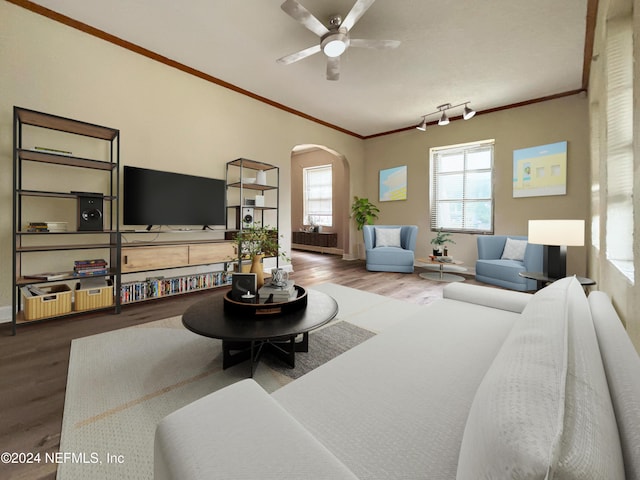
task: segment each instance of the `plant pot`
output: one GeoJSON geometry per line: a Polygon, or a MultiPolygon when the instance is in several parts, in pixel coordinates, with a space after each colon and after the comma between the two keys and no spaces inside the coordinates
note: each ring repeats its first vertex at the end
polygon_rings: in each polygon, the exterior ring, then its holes
{"type": "Polygon", "coordinates": [[[433,255],[436,256],[442,256],[442,251],[439,249],[433,249],[433,255]]]}
{"type": "Polygon", "coordinates": [[[262,265],[262,260],[265,255],[255,255],[252,259],[250,273],[256,273],[257,287],[259,290],[264,284],[264,273],[262,265]]]}

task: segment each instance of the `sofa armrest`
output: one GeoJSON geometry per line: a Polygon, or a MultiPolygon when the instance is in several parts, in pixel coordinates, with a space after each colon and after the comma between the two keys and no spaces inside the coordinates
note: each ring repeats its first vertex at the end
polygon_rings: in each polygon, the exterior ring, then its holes
{"type": "Polygon", "coordinates": [[[357,479],[345,466],[253,380],[247,379],[206,396],[172,413],[160,421],[156,429],[154,451],[154,480],[229,479],[235,478],[288,479],[314,478],[330,480],[337,479],[357,479]]]}
{"type": "Polygon", "coordinates": [[[589,294],[588,299],[592,317],[597,336],[600,352],[617,421],[624,461],[626,477],[630,479],[640,479],[640,384],[638,380],[640,376],[640,358],[614,308],[610,298],[606,293],[599,291],[594,291],[589,294]]]}
{"type": "Polygon", "coordinates": [[[504,290],[488,287],[458,283],[451,283],[446,285],[443,291],[443,298],[465,302],[517,313],[521,313],[533,295],[531,294],[520,292],[504,290]]]}
{"type": "Polygon", "coordinates": [[[523,263],[527,272],[543,272],[544,245],[534,244],[528,243],[526,249],[523,263]]]}

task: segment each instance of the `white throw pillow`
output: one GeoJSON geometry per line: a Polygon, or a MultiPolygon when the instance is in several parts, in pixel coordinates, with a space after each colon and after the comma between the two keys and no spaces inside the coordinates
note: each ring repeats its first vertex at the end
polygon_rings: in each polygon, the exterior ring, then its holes
{"type": "Polygon", "coordinates": [[[501,259],[506,259],[522,261],[524,260],[525,251],[527,246],[527,240],[520,240],[509,238],[507,238],[504,249],[502,254],[501,259]]]}
{"type": "Polygon", "coordinates": [[[379,228],[375,227],[375,247],[401,247],[401,228],[379,228]]]}

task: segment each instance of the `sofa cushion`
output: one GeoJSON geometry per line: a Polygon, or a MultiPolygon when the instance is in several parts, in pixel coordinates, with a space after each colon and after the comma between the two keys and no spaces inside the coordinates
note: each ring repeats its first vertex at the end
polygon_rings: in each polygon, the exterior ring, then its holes
{"type": "Polygon", "coordinates": [[[384,331],[274,392],[272,396],[360,479],[451,479],[455,477],[461,440],[468,412],[476,389],[519,314],[453,300],[442,299],[425,306],[422,311],[398,322],[396,326],[384,331]]]}
{"type": "Polygon", "coordinates": [[[375,227],[375,248],[382,247],[396,247],[401,248],[401,228],[381,228],[375,227]]]}
{"type": "Polygon", "coordinates": [[[246,379],[208,395],[168,415],[157,425],[154,447],[154,480],[229,480],[308,478],[330,480],[341,479],[356,480],[355,476],[331,453],[294,419],[266,392],[254,380],[246,379]]]}
{"type": "Polygon", "coordinates": [[[494,260],[478,260],[476,264],[476,274],[493,278],[498,278],[513,283],[525,283],[526,279],[520,276],[518,272],[523,272],[526,270],[524,265],[521,261],[513,260],[504,260],[496,259],[494,260]]]}
{"type": "Polygon", "coordinates": [[[505,244],[501,259],[514,260],[523,261],[527,245],[527,240],[519,240],[511,238],[507,238],[505,244]]]}
{"type": "Polygon", "coordinates": [[[476,392],[464,432],[456,478],[460,480],[484,478],[555,479],[624,479],[624,471],[617,428],[588,305],[579,283],[573,278],[563,279],[536,293],[524,309],[522,317],[514,326],[476,392]]]}

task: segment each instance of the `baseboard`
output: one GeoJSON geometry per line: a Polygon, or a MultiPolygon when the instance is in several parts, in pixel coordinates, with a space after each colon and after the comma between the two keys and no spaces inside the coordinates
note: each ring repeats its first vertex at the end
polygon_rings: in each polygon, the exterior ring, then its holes
{"type": "Polygon", "coordinates": [[[325,247],[309,245],[296,244],[292,244],[291,248],[298,250],[309,251],[321,253],[339,255],[343,255],[343,249],[338,248],[334,247],[325,247]]]}
{"type": "Polygon", "coordinates": [[[0,306],[0,323],[7,323],[12,321],[12,306],[0,306]]]}

